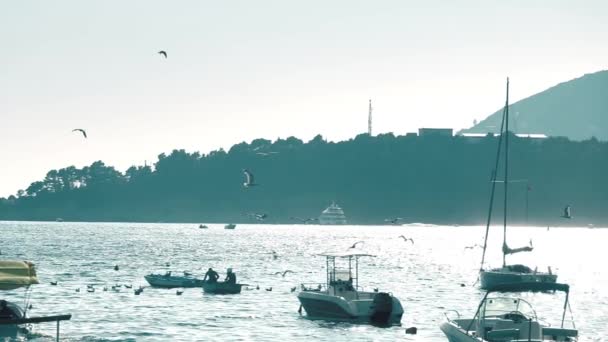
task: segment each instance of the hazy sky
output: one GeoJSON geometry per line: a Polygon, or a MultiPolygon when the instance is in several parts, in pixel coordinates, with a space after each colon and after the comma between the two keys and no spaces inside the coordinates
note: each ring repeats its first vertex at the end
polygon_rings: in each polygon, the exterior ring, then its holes
{"type": "Polygon", "coordinates": [[[279,137],[295,136],[307,141],[319,133],[330,140],[345,140],[367,130],[367,99],[372,98],[374,109],[374,133],[390,132],[403,134],[423,126],[463,128],[499,109],[504,101],[504,78],[510,76],[514,102],[561,82],[608,67],[608,1],[512,0],[368,0],[326,0],[116,1],[35,1],[19,0],[0,3],[0,152],[0,196],[11,194],[44,177],[48,170],[73,165],[81,167],[99,159],[122,170],[133,164],[155,161],[158,154],[177,148],[205,152],[260,137],[273,140],[279,137]],[[87,129],[89,140],[71,131],[74,127],[87,129]],[[167,50],[168,60],[156,53],[160,50],[167,50]]]}

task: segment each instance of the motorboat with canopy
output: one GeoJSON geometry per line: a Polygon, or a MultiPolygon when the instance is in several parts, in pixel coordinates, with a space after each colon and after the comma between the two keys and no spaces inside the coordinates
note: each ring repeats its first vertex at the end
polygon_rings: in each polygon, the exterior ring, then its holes
{"type": "Polygon", "coordinates": [[[359,287],[359,257],[372,257],[374,255],[358,253],[319,254],[326,259],[326,282],[322,284],[302,284],[298,297],[301,304],[299,313],[303,307],[308,318],[335,321],[344,321],[356,323],[369,323],[381,326],[399,325],[403,314],[403,309],[399,300],[388,292],[368,292],[359,287]]]}
{"type": "Polygon", "coordinates": [[[480,285],[482,289],[487,289],[502,284],[511,284],[519,282],[542,282],[555,283],[557,279],[557,275],[553,273],[549,267],[548,272],[542,272],[520,264],[508,265],[506,261],[506,256],[523,252],[531,252],[533,249],[533,245],[514,248],[509,247],[507,243],[507,220],[508,186],[510,182],[517,182],[508,178],[509,172],[509,135],[512,134],[509,130],[509,80],[507,79],[506,101],[503,113],[494,168],[492,175],[491,191],[482,258],[479,274],[480,285]],[[502,267],[489,269],[484,269],[488,237],[492,216],[494,197],[496,186],[500,182],[504,184],[503,232],[502,257],[502,267]],[[503,140],[504,142],[504,178],[501,182],[497,180],[498,169],[501,158],[503,140]]]}
{"type": "Polygon", "coordinates": [[[30,286],[39,283],[33,263],[26,261],[18,261],[2,260],[0,263],[0,291],[11,291],[22,288],[25,288],[25,305],[21,306],[13,302],[2,299],[0,299],[0,338],[9,339],[17,339],[26,337],[30,332],[29,325],[48,322],[56,322],[56,340],[59,341],[59,333],[60,321],[71,320],[71,314],[61,315],[30,317],[26,314],[29,306],[30,286]]]}
{"type": "Polygon", "coordinates": [[[578,331],[571,316],[569,322],[571,327],[566,329],[566,313],[570,310],[569,301],[569,285],[557,283],[546,283],[536,282],[520,283],[502,284],[489,288],[478,306],[473,318],[461,318],[457,311],[451,310],[451,314],[456,314],[458,318],[451,318],[446,314],[447,321],[441,324],[440,328],[451,342],[522,342],[526,341],[533,342],[549,341],[572,342],[577,341],[578,331]],[[538,316],[532,305],[525,299],[518,296],[494,295],[498,293],[509,293],[513,294],[531,292],[538,292],[552,295],[557,291],[565,293],[562,316],[554,320],[560,322],[558,326],[552,326],[545,319],[543,314],[542,319],[538,316]]]}

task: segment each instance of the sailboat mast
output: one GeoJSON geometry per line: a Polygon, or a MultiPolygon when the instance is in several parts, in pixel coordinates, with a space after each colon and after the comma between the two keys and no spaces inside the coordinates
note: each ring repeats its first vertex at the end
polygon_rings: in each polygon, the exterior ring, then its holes
{"type": "Polygon", "coordinates": [[[503,233],[503,267],[507,266],[506,265],[506,248],[504,248],[506,245],[507,218],[508,182],[508,178],[509,136],[509,78],[507,78],[506,98],[505,111],[505,151],[504,188],[504,192],[503,233]]]}
{"type": "Polygon", "coordinates": [[[504,127],[505,117],[505,113],[503,108],[501,124],[499,132],[498,145],[496,156],[495,163],[492,173],[491,182],[491,188],[489,205],[485,235],[484,240],[480,271],[482,270],[485,262],[485,254],[486,254],[488,238],[490,225],[492,221],[492,215],[494,199],[495,192],[497,181],[497,172],[499,165],[501,153],[501,149],[503,138],[502,132],[504,127]]]}

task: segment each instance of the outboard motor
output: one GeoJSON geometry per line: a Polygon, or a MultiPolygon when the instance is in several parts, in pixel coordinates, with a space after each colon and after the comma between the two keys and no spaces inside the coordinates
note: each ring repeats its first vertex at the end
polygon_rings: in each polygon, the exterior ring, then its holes
{"type": "Polygon", "coordinates": [[[374,297],[373,301],[372,314],[370,318],[371,323],[375,325],[382,326],[386,326],[390,325],[390,319],[392,311],[392,297],[390,294],[383,292],[378,292],[374,297]]]}

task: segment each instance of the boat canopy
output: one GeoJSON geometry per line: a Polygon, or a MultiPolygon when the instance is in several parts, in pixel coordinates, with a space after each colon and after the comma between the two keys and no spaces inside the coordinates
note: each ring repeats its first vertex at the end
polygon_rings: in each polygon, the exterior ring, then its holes
{"type": "Polygon", "coordinates": [[[500,284],[488,289],[488,293],[493,292],[533,292],[556,291],[561,291],[569,294],[569,285],[567,284],[554,283],[542,282],[525,282],[523,283],[500,284]]]}
{"type": "Polygon", "coordinates": [[[341,258],[360,257],[375,257],[375,255],[373,255],[365,253],[359,253],[346,252],[342,253],[322,253],[317,255],[330,258],[341,258]]]}
{"type": "Polygon", "coordinates": [[[39,283],[33,263],[26,261],[16,261],[0,260],[0,290],[10,290],[39,283]]]}

